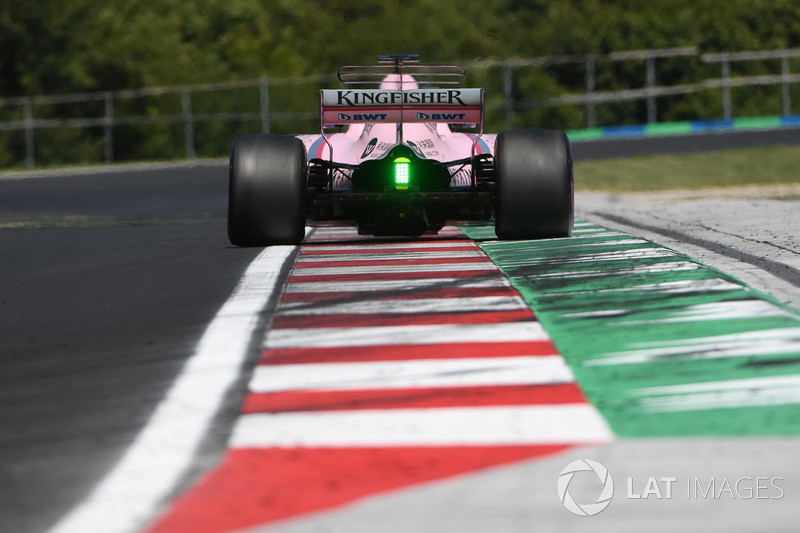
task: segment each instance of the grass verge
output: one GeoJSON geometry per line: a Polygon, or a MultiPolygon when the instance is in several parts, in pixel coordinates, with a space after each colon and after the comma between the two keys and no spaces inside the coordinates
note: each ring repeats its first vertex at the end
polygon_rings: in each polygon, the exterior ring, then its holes
{"type": "Polygon", "coordinates": [[[679,189],[698,189],[763,184],[781,184],[800,183],[800,146],[773,146],[772,147],[740,149],[694,154],[643,156],[621,159],[579,162],[575,163],[575,188],[581,191],[639,192],[679,189]]]}

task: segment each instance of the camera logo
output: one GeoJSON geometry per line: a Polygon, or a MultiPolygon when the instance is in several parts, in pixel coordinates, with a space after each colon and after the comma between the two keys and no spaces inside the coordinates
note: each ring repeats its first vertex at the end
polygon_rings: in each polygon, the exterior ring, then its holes
{"type": "Polygon", "coordinates": [[[610,504],[614,491],[613,479],[607,468],[598,462],[588,459],[581,459],[572,462],[563,469],[558,479],[557,488],[559,499],[566,509],[574,514],[586,517],[595,515],[601,512],[610,504]],[[576,472],[592,471],[597,475],[603,486],[602,491],[594,503],[578,504],[569,493],[569,486],[576,472]]]}

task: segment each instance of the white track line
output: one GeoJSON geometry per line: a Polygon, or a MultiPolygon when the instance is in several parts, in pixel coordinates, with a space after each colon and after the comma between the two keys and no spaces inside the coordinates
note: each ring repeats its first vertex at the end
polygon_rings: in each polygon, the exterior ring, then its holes
{"type": "Polygon", "coordinates": [[[241,417],[234,431],[231,443],[232,448],[288,447],[307,446],[355,447],[378,446],[435,446],[572,444],[609,442],[613,434],[592,404],[580,404],[484,407],[461,407],[271,414],[254,414],[241,417]]]}
{"type": "Polygon", "coordinates": [[[91,494],[51,529],[50,533],[86,533],[90,532],[119,533],[141,530],[163,499],[170,495],[178,481],[190,466],[198,445],[221,405],[225,395],[238,378],[260,313],[277,287],[283,266],[296,247],[277,246],[265,249],[250,265],[232,294],[206,330],[194,354],[186,363],[182,371],[146,425],[119,462],[95,488],[91,494]]]}
{"type": "MultiPolygon", "coordinates": [[[[499,269],[488,257],[485,261],[462,263],[453,263],[409,265],[369,265],[347,266],[347,275],[362,274],[412,273],[468,271],[495,271],[499,269]]],[[[316,267],[298,268],[293,271],[293,277],[320,275],[342,275],[343,266],[334,267],[316,267]]]]}
{"type": "Polygon", "coordinates": [[[250,383],[250,392],[257,393],[303,390],[327,391],[340,390],[370,390],[412,388],[523,385],[535,385],[574,382],[574,376],[568,366],[559,354],[544,356],[525,356],[391,361],[339,363],[318,363],[257,366],[250,383]]]}
{"type": "Polygon", "coordinates": [[[629,345],[626,351],[604,354],[583,364],[592,366],[645,363],[655,361],[673,359],[679,357],[693,359],[707,359],[789,354],[796,353],[800,348],[800,327],[787,327],[697,338],[679,339],[671,341],[648,341],[629,345]]]}
{"type": "Polygon", "coordinates": [[[369,300],[339,303],[311,304],[302,301],[298,302],[282,302],[278,313],[285,316],[308,315],[330,315],[353,314],[365,315],[382,313],[409,314],[461,312],[494,312],[529,309],[520,296],[488,296],[487,297],[441,298],[428,298],[395,300],[389,299],[373,301],[369,300]]]}
{"type": "Polygon", "coordinates": [[[295,278],[292,283],[288,284],[285,289],[285,293],[289,294],[302,293],[370,292],[410,291],[421,290],[428,288],[485,288],[510,287],[510,282],[504,277],[500,276],[497,271],[483,275],[475,276],[479,279],[469,278],[438,278],[401,280],[374,280],[327,282],[307,282],[299,278],[295,278]]]}
{"type": "Polygon", "coordinates": [[[338,254],[312,255],[302,256],[298,259],[297,264],[328,262],[332,261],[353,263],[388,260],[398,261],[419,259],[428,260],[445,259],[484,258],[488,257],[481,250],[471,251],[455,251],[457,252],[443,250],[435,252],[421,251],[399,252],[401,251],[389,251],[382,253],[375,252],[369,253],[338,254]]]}
{"type": "Polygon", "coordinates": [[[431,344],[500,341],[509,342],[550,340],[539,321],[531,321],[494,324],[419,325],[340,328],[302,328],[272,329],[267,332],[265,346],[270,349],[289,348],[365,346],[396,344],[396,345],[413,344],[431,344]]]}
{"type": "Polygon", "coordinates": [[[653,412],[670,412],[709,409],[788,405],[800,403],[800,375],[786,375],[760,378],[751,378],[644,388],[631,391],[632,395],[642,397],[637,400],[646,410],[653,412]]]}
{"type": "Polygon", "coordinates": [[[347,251],[355,253],[372,253],[376,251],[380,251],[403,250],[407,251],[437,249],[444,251],[448,248],[456,248],[471,247],[475,245],[470,241],[457,241],[433,242],[425,241],[407,242],[395,244],[380,244],[376,243],[360,244],[341,244],[309,243],[306,249],[307,253],[301,254],[301,257],[312,256],[317,252],[347,251]]]}

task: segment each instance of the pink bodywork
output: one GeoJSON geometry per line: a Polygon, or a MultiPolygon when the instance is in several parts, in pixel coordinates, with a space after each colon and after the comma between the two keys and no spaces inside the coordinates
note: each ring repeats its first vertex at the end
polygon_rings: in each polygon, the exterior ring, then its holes
{"type": "MultiPolygon", "coordinates": [[[[333,150],[333,162],[356,165],[368,160],[380,158],[390,149],[397,144],[398,124],[394,123],[366,124],[350,124],[344,132],[327,135],[333,150]]],[[[476,134],[472,133],[453,132],[446,123],[404,123],[402,127],[403,143],[413,149],[420,157],[444,162],[448,162],[470,157],[476,134]]],[[[330,149],[320,134],[296,136],[305,144],[309,159],[330,159],[330,149]]],[[[410,75],[389,74],[380,85],[380,89],[395,90],[408,90],[417,89],[418,85],[410,75]]],[[[496,134],[483,134],[475,147],[475,154],[493,153],[496,134]]],[[[471,183],[469,168],[453,172],[451,186],[465,186],[471,183]]],[[[349,180],[341,178],[334,181],[334,188],[349,187],[349,180]]]]}

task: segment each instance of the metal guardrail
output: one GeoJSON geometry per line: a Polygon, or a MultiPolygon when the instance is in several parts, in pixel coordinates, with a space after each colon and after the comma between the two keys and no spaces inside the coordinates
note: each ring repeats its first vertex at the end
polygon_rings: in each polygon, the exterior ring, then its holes
{"type": "MultiPolygon", "coordinates": [[[[800,83],[800,74],[790,73],[790,59],[800,57],[800,48],[729,53],[700,53],[696,47],[624,51],[603,55],[592,54],[528,58],[510,58],[502,60],[478,59],[467,64],[468,69],[500,70],[503,89],[502,101],[486,104],[489,109],[503,112],[506,129],[513,129],[516,112],[532,108],[576,105],[585,107],[586,127],[597,127],[596,105],[641,100],[646,100],[648,124],[657,122],[657,102],[659,98],[697,93],[703,91],[721,89],[723,119],[729,120],[733,117],[732,88],[779,85],[781,89],[781,111],[784,116],[791,115],[791,85],[800,83]],[[553,65],[583,65],[585,83],[582,92],[535,100],[518,101],[514,97],[515,72],[527,69],[545,69],[553,65]],[[667,58],[685,58],[705,64],[719,64],[721,77],[698,80],[694,83],[660,86],[656,83],[656,63],[667,58]],[[643,87],[607,91],[597,90],[598,67],[608,63],[645,62],[643,87]],[[731,63],[781,60],[781,74],[749,76],[732,76],[731,63]]],[[[183,124],[185,158],[195,158],[195,128],[197,123],[248,121],[260,123],[262,132],[270,132],[275,121],[315,119],[318,112],[314,106],[308,106],[308,111],[295,111],[283,109],[269,100],[275,87],[302,84],[329,86],[335,82],[335,76],[319,76],[303,78],[262,78],[238,81],[86,93],[35,96],[0,99],[0,110],[15,107],[21,109],[21,119],[0,122],[0,132],[24,131],[26,167],[33,168],[36,163],[36,130],[59,128],[103,128],[104,162],[114,162],[114,130],[119,127],[134,125],[183,124]],[[254,89],[258,91],[258,108],[250,112],[195,113],[192,102],[199,94],[254,89]],[[117,103],[123,100],[136,100],[171,95],[180,96],[179,111],[164,114],[122,115],[116,112],[117,103]],[[102,102],[103,114],[78,118],[56,117],[36,118],[35,108],[43,106],[64,106],[102,102]]]]}

